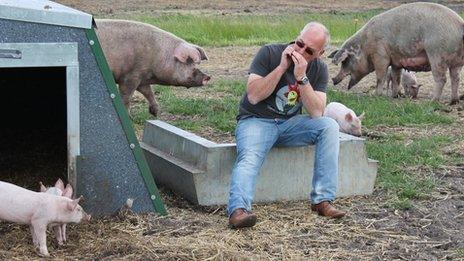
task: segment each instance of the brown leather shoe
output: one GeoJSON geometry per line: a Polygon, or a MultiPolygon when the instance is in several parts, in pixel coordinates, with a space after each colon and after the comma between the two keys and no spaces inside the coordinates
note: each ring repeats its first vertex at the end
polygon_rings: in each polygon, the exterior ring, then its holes
{"type": "Polygon", "coordinates": [[[239,228],[250,227],[254,226],[257,220],[257,216],[254,214],[244,209],[240,208],[241,209],[236,209],[232,214],[229,219],[229,227],[232,228],[239,228]]]}
{"type": "Polygon", "coordinates": [[[339,218],[343,217],[346,213],[346,212],[338,210],[332,205],[332,202],[328,201],[324,201],[317,204],[312,204],[311,206],[311,210],[317,212],[319,215],[331,218],[339,218]]]}

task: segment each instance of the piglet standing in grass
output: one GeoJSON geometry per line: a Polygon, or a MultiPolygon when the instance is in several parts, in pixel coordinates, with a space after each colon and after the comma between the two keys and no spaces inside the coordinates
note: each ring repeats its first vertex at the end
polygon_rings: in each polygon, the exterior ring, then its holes
{"type": "Polygon", "coordinates": [[[323,116],[332,118],[338,123],[340,127],[340,131],[349,134],[360,137],[362,135],[361,128],[361,122],[364,117],[364,113],[358,116],[354,112],[354,111],[342,104],[337,102],[330,102],[326,107],[323,116]]]}
{"type": "Polygon", "coordinates": [[[39,255],[48,258],[49,254],[46,243],[46,229],[49,224],[79,223],[83,220],[89,221],[91,217],[82,209],[82,207],[78,204],[82,197],[73,200],[66,197],[54,195],[50,193],[41,193],[28,190],[10,183],[0,181],[0,219],[11,222],[30,225],[31,232],[34,245],[39,251],[39,255]]]}
{"type": "MultiPolygon", "coordinates": [[[[401,79],[401,85],[403,86],[405,93],[406,96],[415,99],[417,98],[419,92],[419,88],[423,85],[422,84],[418,84],[417,77],[416,77],[414,72],[410,72],[406,70],[402,70],[401,79]]],[[[392,79],[391,68],[389,68],[387,74],[387,90],[394,87],[391,86],[392,79]]]]}
{"type": "MultiPolygon", "coordinates": [[[[63,196],[70,199],[72,198],[73,190],[72,186],[68,183],[65,188],[63,181],[59,178],[53,187],[46,188],[40,181],[40,192],[43,192],[58,196],[63,196]]],[[[66,242],[66,224],[49,224],[49,227],[53,229],[57,242],[59,246],[63,246],[66,242]]]]}

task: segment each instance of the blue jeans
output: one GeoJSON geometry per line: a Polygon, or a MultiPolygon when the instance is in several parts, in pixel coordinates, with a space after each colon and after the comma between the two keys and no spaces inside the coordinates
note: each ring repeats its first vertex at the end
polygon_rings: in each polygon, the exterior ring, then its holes
{"type": "Polygon", "coordinates": [[[316,145],[314,171],[312,183],[311,200],[312,204],[334,200],[338,184],[339,133],[339,127],[336,121],[328,117],[312,118],[307,115],[297,115],[289,119],[270,119],[251,117],[239,121],[236,128],[236,139],[237,157],[232,171],[228,209],[229,216],[239,207],[250,211],[255,191],[255,187],[258,173],[267,154],[273,146],[295,146],[316,145]]]}

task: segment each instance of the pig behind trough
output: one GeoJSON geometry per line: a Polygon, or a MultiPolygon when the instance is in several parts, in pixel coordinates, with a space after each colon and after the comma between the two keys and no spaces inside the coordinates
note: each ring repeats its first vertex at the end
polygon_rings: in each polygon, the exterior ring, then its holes
{"type": "Polygon", "coordinates": [[[208,59],[205,52],[202,48],[192,44],[170,33],[148,24],[133,21],[101,19],[96,21],[97,27],[96,32],[106,58],[115,80],[119,85],[119,90],[127,110],[130,110],[130,99],[136,90],[143,94],[149,103],[149,112],[156,117],[158,111],[158,107],[150,84],[172,85],[190,87],[206,85],[211,78],[196,67],[201,61],[208,59]]]}
{"type": "Polygon", "coordinates": [[[431,71],[434,79],[435,84],[432,99],[439,100],[446,80],[446,70],[450,72],[452,94],[451,95],[451,103],[457,103],[459,99],[458,94],[459,78],[461,69],[464,64],[464,47],[463,43],[464,29],[464,20],[455,12],[443,5],[432,3],[417,2],[402,5],[373,17],[357,32],[346,41],[340,49],[329,55],[335,65],[341,64],[340,72],[332,79],[336,85],[349,75],[350,79],[348,89],[352,87],[370,72],[375,71],[377,80],[376,94],[383,94],[386,81],[387,67],[392,66],[392,97],[398,96],[402,68],[411,71],[431,71]]]}
{"type": "Polygon", "coordinates": [[[350,109],[343,104],[336,102],[331,102],[325,108],[323,116],[332,118],[338,123],[340,127],[340,131],[349,134],[360,137],[362,135],[361,126],[361,122],[364,117],[364,113],[358,116],[354,112],[354,111],[350,109]]]}

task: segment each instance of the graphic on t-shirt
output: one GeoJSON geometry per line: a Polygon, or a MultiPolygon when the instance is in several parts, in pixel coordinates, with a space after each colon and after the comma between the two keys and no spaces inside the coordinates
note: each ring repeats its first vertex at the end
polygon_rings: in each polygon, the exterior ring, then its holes
{"type": "Polygon", "coordinates": [[[289,84],[285,86],[281,88],[280,88],[276,95],[275,104],[275,108],[278,110],[277,113],[285,115],[292,114],[296,113],[301,107],[301,102],[300,104],[299,99],[300,95],[296,85],[289,84]]]}
{"type": "Polygon", "coordinates": [[[293,84],[288,83],[288,92],[287,92],[284,94],[287,98],[287,104],[293,106],[295,106],[300,96],[299,91],[296,84],[291,85],[293,84]]]}

